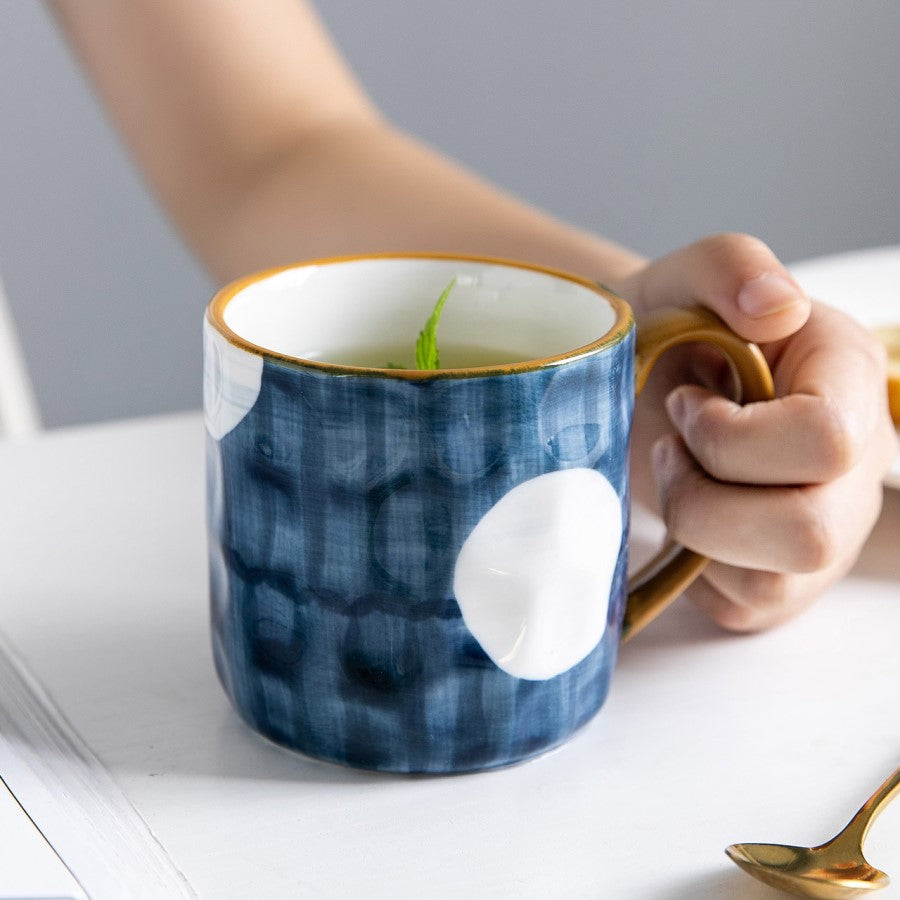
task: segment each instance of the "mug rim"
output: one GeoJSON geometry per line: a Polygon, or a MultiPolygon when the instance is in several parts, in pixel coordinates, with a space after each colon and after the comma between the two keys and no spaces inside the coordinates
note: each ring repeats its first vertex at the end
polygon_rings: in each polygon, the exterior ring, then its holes
{"type": "Polygon", "coordinates": [[[244,351],[289,366],[332,375],[387,378],[409,381],[477,377],[532,372],[602,351],[622,342],[634,325],[634,315],[628,303],[606,285],[558,268],[506,258],[474,254],[435,252],[393,252],[391,251],[340,255],[310,259],[263,269],[235,279],[218,289],[206,308],[205,319],[227,342],[244,351]],[[229,303],[246,288],[284,272],[308,267],[374,260],[390,260],[455,261],[506,267],[535,272],[569,281],[592,291],[609,303],[615,314],[614,323],[607,332],[591,342],[571,349],[562,354],[511,363],[430,370],[384,368],[339,364],[281,353],[250,341],[235,332],[226,324],[224,314],[229,303]]]}

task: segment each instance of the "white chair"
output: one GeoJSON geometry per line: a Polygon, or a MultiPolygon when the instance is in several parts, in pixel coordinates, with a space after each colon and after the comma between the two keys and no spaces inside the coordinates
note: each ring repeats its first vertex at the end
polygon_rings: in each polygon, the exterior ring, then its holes
{"type": "Polygon", "coordinates": [[[27,435],[40,429],[41,422],[35,397],[3,285],[0,279],[0,438],[27,435]]]}

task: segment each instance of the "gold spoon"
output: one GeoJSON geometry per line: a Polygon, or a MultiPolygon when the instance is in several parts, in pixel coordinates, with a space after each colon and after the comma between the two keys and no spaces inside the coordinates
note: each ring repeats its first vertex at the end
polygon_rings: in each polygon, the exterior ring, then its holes
{"type": "Polygon", "coordinates": [[[863,856],[862,846],[870,825],[877,815],[900,790],[900,769],[897,769],[871,796],[840,833],[826,843],[810,848],[773,844],[747,843],[730,845],[725,849],[728,856],[741,868],[763,882],[793,894],[817,898],[848,898],[860,893],[886,887],[890,881],[887,874],[869,864],[863,856]]]}

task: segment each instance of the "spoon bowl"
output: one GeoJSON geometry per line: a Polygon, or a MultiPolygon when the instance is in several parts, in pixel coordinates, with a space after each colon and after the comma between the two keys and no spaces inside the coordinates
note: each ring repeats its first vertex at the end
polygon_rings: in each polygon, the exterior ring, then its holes
{"type": "Polygon", "coordinates": [[[806,848],[787,845],[755,843],[729,845],[725,852],[740,868],[769,885],[802,896],[838,900],[855,896],[861,893],[886,887],[889,882],[889,876],[862,859],[854,861],[827,861],[824,847],[806,848]]]}
{"type": "Polygon", "coordinates": [[[826,843],[810,848],[764,843],[749,843],[733,844],[726,848],[726,853],[739,867],[764,883],[796,895],[839,900],[886,887],[890,881],[888,875],[868,863],[863,856],[862,846],[870,825],[876,816],[900,790],[900,768],[877,789],[840,833],[826,843]]]}

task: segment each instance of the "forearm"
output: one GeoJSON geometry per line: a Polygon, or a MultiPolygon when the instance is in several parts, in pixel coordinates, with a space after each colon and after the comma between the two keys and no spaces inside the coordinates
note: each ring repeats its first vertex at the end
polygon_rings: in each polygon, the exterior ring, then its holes
{"type": "Polygon", "coordinates": [[[311,9],[296,0],[228,0],[55,0],[53,7],[106,106],[159,199],[205,266],[220,280],[263,267],[317,256],[389,250],[470,252],[530,260],[600,278],[614,285],[641,263],[638,257],[611,243],[564,224],[507,195],[385,123],[343,63],[311,9]]]}
{"type": "Polygon", "coordinates": [[[362,252],[401,251],[432,251],[470,253],[527,260],[580,273],[612,283],[620,281],[641,262],[638,257],[613,244],[562,223],[503,193],[419,142],[380,123],[339,123],[323,129],[295,147],[293,153],[261,172],[222,220],[208,222],[193,234],[194,246],[218,277],[226,278],[255,268],[305,258],[362,252]]]}

